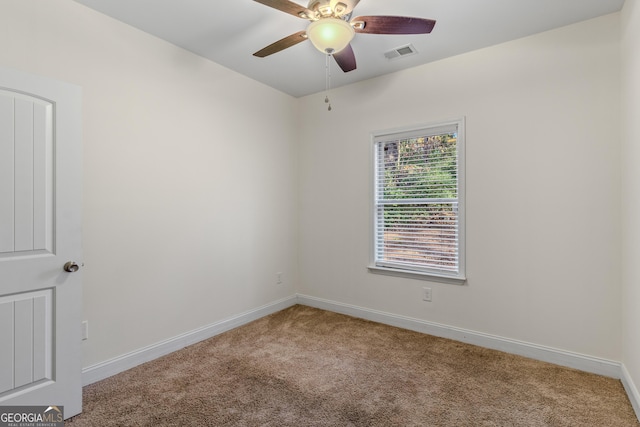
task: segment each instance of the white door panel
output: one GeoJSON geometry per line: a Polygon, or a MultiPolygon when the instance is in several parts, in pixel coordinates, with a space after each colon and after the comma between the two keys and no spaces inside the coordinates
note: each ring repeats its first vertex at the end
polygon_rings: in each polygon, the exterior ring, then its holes
{"type": "Polygon", "coordinates": [[[79,87],[6,69],[0,67],[0,344],[0,405],[51,405],[64,406],[66,418],[81,412],[81,271],[70,273],[62,270],[67,261],[81,262],[81,91],[79,87]]]}
{"type": "Polygon", "coordinates": [[[41,250],[52,253],[53,227],[53,131],[52,127],[53,105],[49,102],[0,89],[0,126],[3,130],[3,134],[0,138],[0,152],[3,158],[1,165],[3,171],[0,183],[0,205],[3,205],[0,224],[1,232],[0,255],[23,256],[41,250]]]}

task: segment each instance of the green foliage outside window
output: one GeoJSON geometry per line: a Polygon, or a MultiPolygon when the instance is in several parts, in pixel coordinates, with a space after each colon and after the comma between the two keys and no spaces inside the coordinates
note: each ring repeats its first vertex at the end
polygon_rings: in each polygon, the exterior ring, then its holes
{"type": "MultiPolygon", "coordinates": [[[[384,183],[383,194],[385,200],[428,199],[455,199],[457,195],[457,167],[456,134],[446,134],[427,137],[415,138],[389,142],[384,144],[384,183]]],[[[384,215],[386,228],[402,225],[428,222],[450,216],[453,206],[449,203],[439,203],[421,207],[408,205],[386,205],[384,215]]]]}

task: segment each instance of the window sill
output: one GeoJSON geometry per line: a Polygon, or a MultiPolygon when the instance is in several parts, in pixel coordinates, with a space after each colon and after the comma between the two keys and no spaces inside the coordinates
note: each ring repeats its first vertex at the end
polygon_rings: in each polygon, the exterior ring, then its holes
{"type": "Polygon", "coordinates": [[[369,272],[376,274],[408,278],[429,281],[435,281],[449,284],[462,285],[466,283],[466,277],[454,277],[429,273],[406,270],[369,265],[368,268],[369,272]]]}

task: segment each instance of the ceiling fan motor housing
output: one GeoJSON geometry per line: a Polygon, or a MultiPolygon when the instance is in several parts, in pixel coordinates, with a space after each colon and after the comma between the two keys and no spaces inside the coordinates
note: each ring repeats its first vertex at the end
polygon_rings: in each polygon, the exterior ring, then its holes
{"type": "Polygon", "coordinates": [[[315,13],[315,18],[319,19],[327,17],[335,17],[339,18],[350,13],[357,4],[359,0],[310,0],[308,7],[308,9],[315,13]]]}

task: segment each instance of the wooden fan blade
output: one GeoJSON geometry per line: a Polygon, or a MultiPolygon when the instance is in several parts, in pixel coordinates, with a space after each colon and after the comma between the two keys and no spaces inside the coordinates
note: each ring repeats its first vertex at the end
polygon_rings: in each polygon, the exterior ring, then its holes
{"type": "Polygon", "coordinates": [[[345,73],[356,69],[356,60],[355,55],[352,48],[350,44],[345,48],[339,52],[332,54],[335,60],[340,67],[345,73]]]}
{"type": "Polygon", "coordinates": [[[270,45],[258,51],[253,54],[254,56],[262,58],[281,51],[285,49],[295,45],[303,41],[307,40],[306,31],[299,31],[273,43],[270,45]]]}
{"type": "Polygon", "coordinates": [[[284,12],[304,19],[308,19],[314,14],[310,10],[298,4],[288,0],[254,0],[254,1],[284,12]]]}
{"type": "Polygon", "coordinates": [[[431,32],[435,25],[436,21],[422,18],[393,16],[360,16],[351,20],[351,24],[354,28],[356,33],[381,34],[426,34],[431,32]]]}

